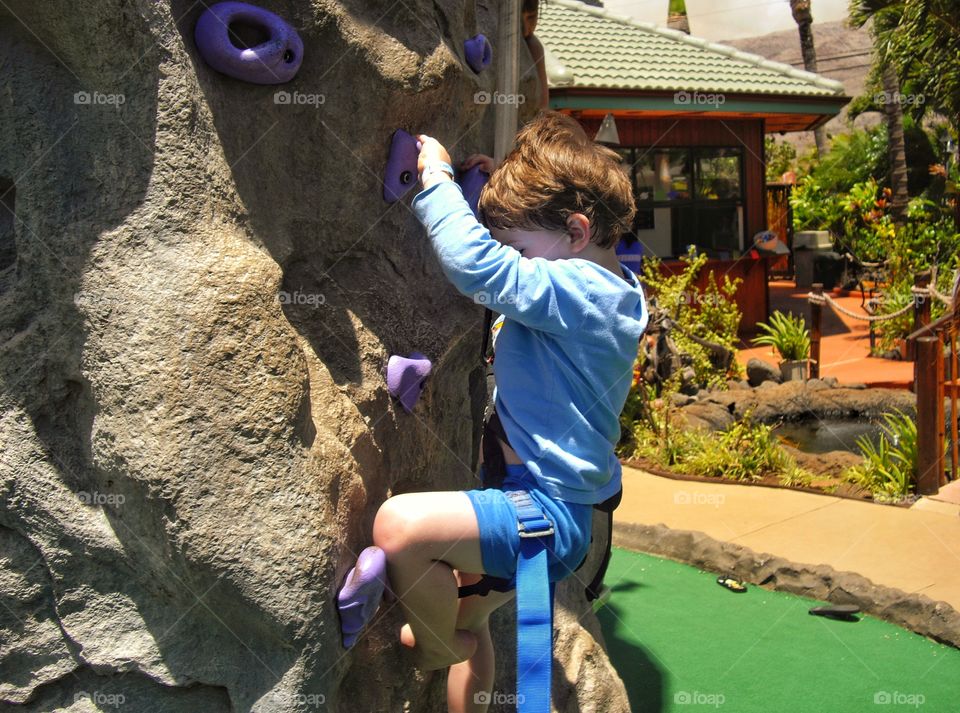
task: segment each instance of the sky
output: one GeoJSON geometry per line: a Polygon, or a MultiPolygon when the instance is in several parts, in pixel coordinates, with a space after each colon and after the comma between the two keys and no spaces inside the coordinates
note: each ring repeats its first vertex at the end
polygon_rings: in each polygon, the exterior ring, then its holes
{"type": "MultiPolygon", "coordinates": [[[[791,14],[788,0],[686,0],[687,11],[691,34],[713,41],[728,40],[765,34],[776,31],[797,28],[791,14]]],[[[631,16],[638,20],[665,25],[669,0],[603,0],[603,6],[613,13],[631,16]]],[[[812,10],[815,23],[839,20],[846,18],[849,0],[812,0],[812,10]]]]}

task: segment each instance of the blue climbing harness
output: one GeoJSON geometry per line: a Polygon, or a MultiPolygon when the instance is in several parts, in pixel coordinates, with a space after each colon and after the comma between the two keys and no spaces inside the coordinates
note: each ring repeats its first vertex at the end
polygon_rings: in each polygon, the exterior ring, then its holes
{"type": "Polygon", "coordinates": [[[517,623],[517,713],[550,713],[554,584],[549,582],[547,560],[546,538],[554,534],[553,524],[525,489],[504,492],[517,509],[520,544],[516,575],[517,623]]]}

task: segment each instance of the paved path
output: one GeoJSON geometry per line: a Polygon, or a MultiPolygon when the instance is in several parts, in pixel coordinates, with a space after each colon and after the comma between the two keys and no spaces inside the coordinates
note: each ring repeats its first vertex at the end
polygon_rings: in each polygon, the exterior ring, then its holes
{"type": "MultiPolygon", "coordinates": [[[[821,344],[821,376],[834,376],[842,383],[865,383],[871,386],[887,386],[907,389],[913,381],[913,363],[869,357],[869,335],[868,324],[836,313],[829,307],[823,309],[823,338],[821,344]]],[[[806,298],[809,288],[796,288],[792,281],[772,281],[770,285],[770,307],[771,313],[777,310],[803,315],[809,324],[809,308],[806,298]]],[[[752,347],[738,351],[738,359],[744,366],[751,357],[756,357],[776,365],[780,358],[772,354],[769,347],[752,347]]],[[[833,296],[836,301],[855,314],[866,314],[860,306],[861,298],[857,291],[847,296],[833,296]]]]}
{"type": "Polygon", "coordinates": [[[829,565],[838,570],[856,572],[875,582],[947,602],[960,612],[960,508],[952,492],[941,490],[941,500],[923,498],[910,509],[788,490],[754,486],[674,480],[623,467],[624,498],[615,513],[615,521],[654,525],[662,523],[671,528],[701,531],[716,539],[738,543],[756,551],[771,553],[799,563],[829,565]]]}

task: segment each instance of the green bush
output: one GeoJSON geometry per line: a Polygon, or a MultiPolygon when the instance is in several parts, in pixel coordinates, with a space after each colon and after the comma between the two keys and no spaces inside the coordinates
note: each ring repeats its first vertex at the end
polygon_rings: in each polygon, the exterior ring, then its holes
{"type": "Polygon", "coordinates": [[[766,333],[751,339],[755,345],[767,345],[776,349],[783,361],[802,360],[809,358],[811,343],[809,333],[802,316],[796,316],[791,312],[786,314],[776,310],[771,316],[768,323],[757,323],[757,327],[766,333]]]}
{"type": "Polygon", "coordinates": [[[845,477],[872,492],[875,499],[883,501],[897,501],[909,497],[913,492],[918,460],[916,420],[899,411],[884,416],[884,428],[876,445],[866,436],[857,438],[857,445],[864,458],[864,463],[846,470],[845,477]]]}
{"type": "Polygon", "coordinates": [[[700,290],[693,285],[708,259],[707,254],[692,252],[679,258],[685,265],[683,271],[677,274],[665,276],[660,273],[660,262],[654,255],[643,260],[643,281],[658,307],[665,309],[679,328],[670,334],[679,350],[690,355],[698,383],[703,386],[724,386],[728,378],[738,378],[742,373],[742,367],[734,358],[727,369],[721,369],[711,362],[709,349],[690,339],[687,335],[694,335],[701,339],[718,344],[734,352],[739,344],[738,331],[742,316],[735,298],[741,279],[732,280],[724,274],[721,284],[713,272],[709,272],[706,290],[700,290]]]}
{"type": "Polygon", "coordinates": [[[779,182],[783,174],[791,170],[795,167],[797,156],[796,150],[791,143],[784,141],[779,142],[772,136],[767,135],[765,139],[766,182],[779,182]]]}

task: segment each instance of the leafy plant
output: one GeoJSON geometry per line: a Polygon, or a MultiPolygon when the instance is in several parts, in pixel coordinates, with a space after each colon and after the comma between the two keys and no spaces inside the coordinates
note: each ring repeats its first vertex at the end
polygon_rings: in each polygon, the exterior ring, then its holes
{"type": "Polygon", "coordinates": [[[765,475],[786,472],[788,465],[787,455],[772,432],[773,426],[751,422],[749,416],[736,422],[727,431],[705,434],[701,431],[690,431],[691,446],[678,462],[686,472],[698,475],[718,477],[736,480],[755,480],[765,475]]]}
{"type": "Polygon", "coordinates": [[[773,137],[768,135],[765,139],[765,150],[766,176],[767,182],[779,182],[783,174],[789,171],[794,167],[797,157],[796,149],[790,142],[778,141],[773,137]]]}
{"type": "Polygon", "coordinates": [[[864,460],[863,464],[852,467],[845,474],[846,478],[870,490],[878,500],[902,500],[912,494],[918,461],[916,420],[900,411],[884,415],[884,427],[876,444],[865,436],[860,436],[856,441],[864,460]]]}
{"type": "Polygon", "coordinates": [[[739,340],[737,336],[742,315],[734,297],[742,280],[732,280],[725,274],[721,283],[712,271],[708,275],[706,287],[702,290],[696,286],[698,276],[708,259],[707,255],[694,250],[680,258],[685,267],[680,273],[669,275],[661,274],[659,260],[655,257],[645,258],[643,265],[643,282],[658,307],[665,309],[678,328],[670,333],[680,351],[690,355],[697,380],[703,386],[724,386],[728,378],[736,378],[742,374],[742,367],[735,358],[727,366],[719,366],[712,361],[710,349],[692,339],[691,335],[703,340],[717,344],[735,353],[739,340]]]}
{"type": "Polygon", "coordinates": [[[785,314],[777,310],[771,316],[768,323],[757,323],[757,327],[766,333],[752,339],[753,343],[757,345],[769,345],[777,351],[783,361],[802,360],[809,358],[810,346],[809,332],[801,316],[794,316],[792,312],[785,314]]]}

